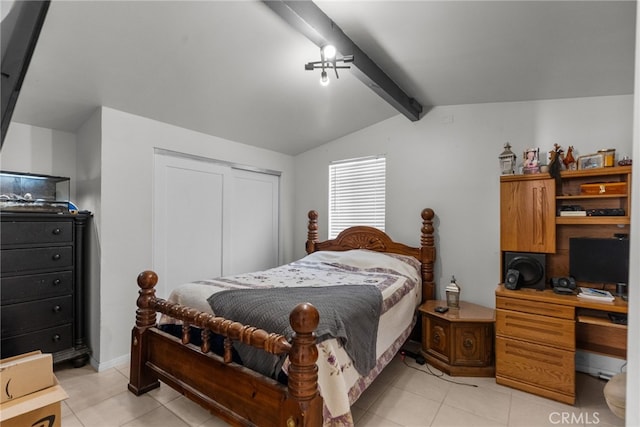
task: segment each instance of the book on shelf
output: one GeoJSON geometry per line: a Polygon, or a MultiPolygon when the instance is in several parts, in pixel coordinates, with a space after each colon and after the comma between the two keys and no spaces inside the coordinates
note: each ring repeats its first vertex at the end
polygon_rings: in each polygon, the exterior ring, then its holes
{"type": "Polygon", "coordinates": [[[606,302],[611,302],[615,300],[615,298],[609,291],[585,287],[580,287],[580,292],[576,295],[580,298],[589,299],[597,301],[606,302]]]}
{"type": "Polygon", "coordinates": [[[587,212],[583,210],[579,211],[560,211],[560,216],[569,216],[573,217],[578,216],[587,216],[587,212]]]}

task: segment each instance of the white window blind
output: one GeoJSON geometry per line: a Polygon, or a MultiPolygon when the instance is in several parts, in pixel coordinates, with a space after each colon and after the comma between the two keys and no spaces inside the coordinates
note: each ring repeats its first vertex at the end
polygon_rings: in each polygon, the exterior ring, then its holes
{"type": "Polygon", "coordinates": [[[365,158],[331,163],[329,167],[329,238],[335,238],[343,229],[357,225],[368,225],[384,231],[385,227],[385,199],[386,161],[385,157],[369,157],[365,158]]]}

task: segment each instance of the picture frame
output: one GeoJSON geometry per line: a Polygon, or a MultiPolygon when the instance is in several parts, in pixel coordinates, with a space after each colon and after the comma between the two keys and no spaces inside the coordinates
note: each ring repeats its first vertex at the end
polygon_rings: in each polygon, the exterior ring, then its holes
{"type": "Polygon", "coordinates": [[[577,162],[578,166],[578,170],[582,170],[600,168],[604,167],[604,155],[598,153],[591,154],[585,155],[578,157],[577,162]]]}

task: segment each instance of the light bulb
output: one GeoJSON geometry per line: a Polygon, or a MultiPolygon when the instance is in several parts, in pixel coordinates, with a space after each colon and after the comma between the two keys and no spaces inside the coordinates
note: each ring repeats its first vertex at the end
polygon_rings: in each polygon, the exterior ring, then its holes
{"type": "Polygon", "coordinates": [[[337,52],[335,46],[331,45],[327,45],[322,48],[322,49],[325,59],[330,60],[328,59],[333,59],[336,55],[337,52]]]}
{"type": "Polygon", "coordinates": [[[321,75],[320,84],[323,86],[328,86],[330,82],[330,81],[326,72],[327,71],[322,71],[321,75]]]}

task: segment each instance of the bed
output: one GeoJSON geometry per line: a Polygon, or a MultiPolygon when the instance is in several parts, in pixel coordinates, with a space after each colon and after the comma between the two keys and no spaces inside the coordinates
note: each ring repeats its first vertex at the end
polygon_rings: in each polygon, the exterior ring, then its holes
{"type": "Polygon", "coordinates": [[[434,243],[433,210],[428,208],[421,212],[422,223],[419,248],[393,241],[386,233],[372,227],[358,226],[346,229],[334,239],[320,242],[318,238],[317,212],[310,210],[306,246],[307,256],[292,263],[262,272],[199,281],[178,287],[166,300],[156,298],[154,288],[159,278],[153,271],[143,271],[138,277],[139,295],[137,301],[136,319],[131,338],[131,360],[129,390],[138,396],[158,387],[162,381],[232,425],[283,426],[331,426],[354,425],[349,407],[373,381],[409,337],[416,323],[418,305],[434,297],[435,288],[433,271],[436,254],[434,243]],[[357,315],[341,310],[341,306],[364,307],[357,315]],[[356,322],[357,318],[374,315],[379,322],[356,322]],[[247,314],[232,310],[238,307],[248,308],[247,314]],[[276,300],[281,305],[267,306],[267,300],[276,300]]]}

